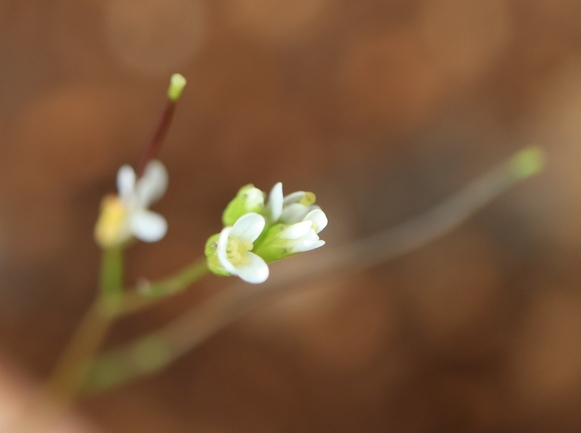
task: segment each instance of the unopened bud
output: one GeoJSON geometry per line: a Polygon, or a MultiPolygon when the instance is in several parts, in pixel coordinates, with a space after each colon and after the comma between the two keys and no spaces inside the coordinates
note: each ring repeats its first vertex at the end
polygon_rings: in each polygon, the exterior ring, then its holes
{"type": "Polygon", "coordinates": [[[173,74],[170,80],[170,84],[168,90],[168,98],[173,102],[177,102],[179,99],[185,87],[187,82],[185,78],[180,74],[173,74]]]}
{"type": "Polygon", "coordinates": [[[235,197],[227,206],[222,216],[222,221],[225,226],[233,226],[236,221],[242,216],[251,212],[260,213],[264,207],[265,193],[251,184],[248,184],[240,189],[235,197]]]}

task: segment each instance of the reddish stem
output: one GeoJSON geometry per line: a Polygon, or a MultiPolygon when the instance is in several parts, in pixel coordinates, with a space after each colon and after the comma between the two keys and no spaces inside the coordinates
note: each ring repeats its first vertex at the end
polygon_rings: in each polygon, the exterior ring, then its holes
{"type": "Polygon", "coordinates": [[[155,157],[158,152],[170,126],[176,106],[176,102],[168,99],[167,103],[153,136],[149,144],[144,150],[138,165],[137,172],[138,177],[142,175],[148,163],[155,157]]]}

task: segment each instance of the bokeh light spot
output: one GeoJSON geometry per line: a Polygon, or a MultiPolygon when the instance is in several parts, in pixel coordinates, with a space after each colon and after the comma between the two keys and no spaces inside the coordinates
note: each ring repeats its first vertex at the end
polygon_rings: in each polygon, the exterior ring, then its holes
{"type": "Polygon", "coordinates": [[[246,33],[268,42],[277,44],[290,44],[303,40],[313,28],[328,0],[229,0],[228,18],[234,27],[246,33]]]}
{"type": "Polygon", "coordinates": [[[423,36],[425,45],[436,62],[442,69],[456,78],[470,79],[475,78],[488,69],[493,62],[497,59],[510,42],[512,26],[509,12],[505,0],[493,0],[481,2],[469,2],[462,0],[431,0],[426,2],[420,14],[420,32],[423,36]]]}
{"type": "Polygon", "coordinates": [[[206,16],[205,11],[200,3],[190,0],[114,0],[107,11],[106,32],[112,48],[122,61],[131,68],[150,75],[163,75],[173,72],[192,58],[202,44],[206,26],[206,16]]]}

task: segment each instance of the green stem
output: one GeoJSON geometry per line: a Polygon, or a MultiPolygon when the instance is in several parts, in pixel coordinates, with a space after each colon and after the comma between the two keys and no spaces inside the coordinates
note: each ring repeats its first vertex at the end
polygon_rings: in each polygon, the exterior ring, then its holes
{"type": "Polygon", "coordinates": [[[70,408],[78,396],[89,371],[88,362],[94,358],[111,325],[118,314],[118,304],[123,288],[123,252],[121,246],[103,251],[101,267],[100,292],[84,316],[63,352],[45,386],[45,391],[57,398],[53,408],[49,411],[44,410],[44,394],[30,404],[16,420],[17,431],[26,432],[34,432],[43,430],[51,425],[64,413],[70,408]]]}
{"type": "Polygon", "coordinates": [[[127,314],[142,310],[155,304],[166,297],[183,291],[210,272],[205,258],[201,258],[180,271],[175,275],[167,279],[156,282],[142,282],[137,285],[137,290],[127,289],[120,301],[119,306],[119,314],[127,314]]]}
{"type": "Polygon", "coordinates": [[[121,246],[116,246],[114,247],[103,250],[101,269],[100,286],[101,294],[103,298],[114,297],[118,297],[123,291],[123,250],[121,246]]]}
{"type": "Polygon", "coordinates": [[[145,296],[155,298],[171,295],[184,290],[193,283],[208,273],[208,269],[206,259],[202,258],[180,271],[175,275],[167,279],[157,282],[141,284],[138,287],[139,292],[145,296]]]}
{"type": "Polygon", "coordinates": [[[86,362],[94,357],[100,346],[117,314],[117,305],[123,290],[123,252],[122,247],[118,246],[103,250],[101,267],[100,294],[86,313],[55,368],[48,383],[48,388],[65,402],[73,402],[82,386],[87,373],[86,362]]]}
{"type": "MultiPolygon", "coordinates": [[[[82,387],[91,366],[92,361],[113,321],[121,315],[136,311],[152,305],[165,297],[182,291],[208,273],[205,257],[200,259],[168,279],[141,286],[139,292],[127,292],[123,290],[123,265],[121,248],[103,250],[100,295],[86,314],[57,365],[47,387],[65,403],[73,402],[82,387]]],[[[154,339],[145,340],[137,345],[135,351],[140,354],[139,358],[147,361],[139,362],[137,372],[147,371],[162,361],[165,352],[162,346],[154,339]]]]}
{"type": "Polygon", "coordinates": [[[153,334],[140,338],[129,346],[124,347],[120,350],[111,351],[98,358],[91,363],[89,377],[83,392],[91,394],[105,390],[138,377],[151,374],[166,366],[175,358],[171,347],[162,337],[153,334]]]}
{"type": "Polygon", "coordinates": [[[83,318],[56,366],[48,382],[47,388],[54,395],[66,406],[73,402],[82,386],[88,371],[86,367],[87,361],[94,357],[107,333],[114,319],[114,315],[110,314],[110,306],[104,302],[104,298],[98,297],[83,318]]]}
{"type": "MultiPolygon", "coordinates": [[[[170,350],[164,340],[153,335],[141,339],[129,351],[121,352],[119,357],[114,355],[106,358],[95,365],[89,361],[85,363],[85,367],[95,371],[100,379],[98,383],[89,384],[90,390],[94,392],[102,388],[107,388],[120,380],[126,380],[131,377],[148,374],[166,365],[172,357],[170,350]],[[109,368],[110,364],[114,368],[109,368]]],[[[153,305],[166,297],[184,290],[210,272],[205,258],[201,258],[175,275],[167,279],[157,282],[140,284],[138,291],[128,292],[122,297],[116,311],[118,315],[132,313],[153,305]]]]}
{"type": "Polygon", "coordinates": [[[56,365],[42,392],[36,396],[17,418],[12,420],[13,424],[8,427],[6,431],[25,433],[35,433],[48,430],[68,411],[78,397],[87,377],[89,371],[86,360],[94,358],[115,317],[110,314],[110,307],[102,302],[104,298],[100,295],[86,313],[56,365]],[[50,406],[46,406],[47,398],[54,397],[50,406]]]}

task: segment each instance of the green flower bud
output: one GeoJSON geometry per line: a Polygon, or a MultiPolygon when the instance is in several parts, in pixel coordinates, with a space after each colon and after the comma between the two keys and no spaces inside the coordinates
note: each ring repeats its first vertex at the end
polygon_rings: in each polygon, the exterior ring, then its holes
{"type": "Polygon", "coordinates": [[[186,85],[186,79],[180,74],[173,74],[170,80],[170,84],[168,88],[168,92],[167,96],[174,103],[178,101],[186,85]]]}
{"type": "Polygon", "coordinates": [[[212,235],[207,241],[205,247],[205,255],[207,258],[207,263],[209,270],[215,274],[222,276],[230,276],[230,273],[227,272],[221,264],[217,256],[218,241],[220,236],[219,232],[218,234],[212,235]]]}
{"type": "Polygon", "coordinates": [[[325,242],[319,239],[314,227],[314,222],[307,220],[290,225],[277,224],[269,228],[265,236],[261,239],[259,239],[260,243],[255,244],[254,252],[268,263],[274,261],[282,259],[301,252],[309,251],[313,249],[321,247],[325,242]]]}
{"type": "Polygon", "coordinates": [[[248,184],[240,189],[235,197],[227,206],[222,216],[222,221],[225,226],[233,226],[236,221],[242,216],[251,212],[260,213],[264,207],[265,193],[259,189],[255,188],[253,184],[248,184]]]}

